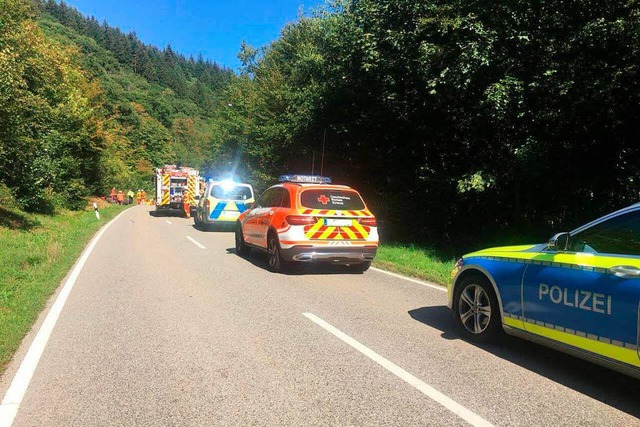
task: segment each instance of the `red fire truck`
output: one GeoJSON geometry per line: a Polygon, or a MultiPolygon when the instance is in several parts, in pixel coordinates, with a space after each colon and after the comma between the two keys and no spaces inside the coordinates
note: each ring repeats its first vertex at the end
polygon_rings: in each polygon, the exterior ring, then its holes
{"type": "Polygon", "coordinates": [[[180,213],[189,218],[191,209],[197,205],[197,200],[200,196],[200,189],[201,181],[199,178],[199,171],[190,167],[171,165],[165,165],[164,167],[156,169],[156,174],[154,178],[154,185],[156,189],[156,211],[162,211],[166,213],[180,213]]]}

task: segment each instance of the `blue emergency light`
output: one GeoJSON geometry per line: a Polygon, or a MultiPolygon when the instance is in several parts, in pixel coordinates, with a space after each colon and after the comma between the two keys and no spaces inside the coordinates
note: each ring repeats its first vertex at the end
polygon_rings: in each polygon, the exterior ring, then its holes
{"type": "Polygon", "coordinates": [[[329,184],[333,181],[328,177],[319,176],[315,175],[301,175],[296,174],[292,175],[281,175],[278,180],[281,182],[306,183],[325,184],[329,184]]]}

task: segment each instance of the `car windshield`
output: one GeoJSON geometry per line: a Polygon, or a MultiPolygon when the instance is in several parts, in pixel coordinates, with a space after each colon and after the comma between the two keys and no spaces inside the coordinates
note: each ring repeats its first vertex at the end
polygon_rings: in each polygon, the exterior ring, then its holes
{"type": "Polygon", "coordinates": [[[226,187],[222,185],[213,185],[210,191],[210,195],[216,199],[233,200],[247,200],[252,198],[252,192],[250,187],[246,186],[240,185],[230,188],[226,187]]]}
{"type": "Polygon", "coordinates": [[[301,204],[305,207],[313,209],[318,209],[347,210],[361,210],[365,208],[364,203],[359,195],[354,191],[331,189],[314,189],[304,191],[301,195],[301,204]]]}

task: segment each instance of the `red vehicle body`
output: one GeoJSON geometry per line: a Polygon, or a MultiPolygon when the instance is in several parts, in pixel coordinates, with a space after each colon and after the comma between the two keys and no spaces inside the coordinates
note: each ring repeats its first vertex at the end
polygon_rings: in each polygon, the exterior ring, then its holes
{"type": "Polygon", "coordinates": [[[346,264],[356,271],[364,271],[369,268],[378,248],[378,236],[375,216],[369,211],[358,192],[348,186],[327,184],[328,178],[301,176],[284,176],[284,182],[269,188],[261,195],[249,210],[239,216],[236,227],[236,252],[241,255],[248,253],[251,248],[257,248],[268,253],[270,271],[279,271],[290,262],[325,262],[333,264],[346,264]],[[306,182],[298,182],[301,178],[306,182]]]}

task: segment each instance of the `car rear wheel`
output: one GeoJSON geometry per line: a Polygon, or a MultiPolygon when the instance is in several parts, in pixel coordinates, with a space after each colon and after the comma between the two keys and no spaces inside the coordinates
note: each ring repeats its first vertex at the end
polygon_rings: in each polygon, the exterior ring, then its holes
{"type": "Polygon", "coordinates": [[[463,279],[461,283],[458,285],[454,301],[456,319],[461,331],[468,339],[478,342],[485,342],[496,338],[500,331],[500,314],[496,295],[491,285],[487,279],[477,275],[473,275],[463,279]]]}
{"type": "Polygon", "coordinates": [[[245,242],[243,236],[242,227],[240,223],[237,223],[235,234],[235,244],[236,254],[242,256],[249,254],[250,248],[245,242]]]}
{"type": "Polygon", "coordinates": [[[268,265],[269,271],[274,272],[281,272],[284,270],[285,264],[280,253],[280,248],[278,240],[276,234],[272,232],[269,234],[267,243],[268,265]]]}
{"type": "Polygon", "coordinates": [[[357,264],[354,264],[349,266],[351,271],[355,273],[362,273],[366,271],[370,268],[371,264],[370,260],[365,262],[357,264]]]}

